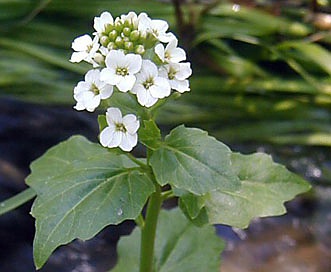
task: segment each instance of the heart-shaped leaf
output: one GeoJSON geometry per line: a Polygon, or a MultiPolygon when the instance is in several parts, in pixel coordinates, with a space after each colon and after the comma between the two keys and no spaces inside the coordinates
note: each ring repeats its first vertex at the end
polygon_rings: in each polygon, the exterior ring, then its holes
{"type": "Polygon", "coordinates": [[[192,195],[192,194],[181,197],[181,205],[185,206],[183,209],[190,218],[194,219],[198,218],[201,223],[201,218],[207,218],[207,222],[211,224],[215,224],[219,223],[241,228],[247,227],[251,219],[258,217],[272,216],[284,214],[286,210],[283,203],[292,199],[298,194],[302,193],[310,189],[310,184],[281,165],[273,162],[271,156],[261,153],[257,153],[250,155],[244,155],[237,153],[232,153],[232,166],[235,172],[241,180],[241,187],[235,191],[218,190],[210,192],[201,197],[192,195]]]}
{"type": "Polygon", "coordinates": [[[240,184],[239,180],[232,170],[231,165],[231,150],[225,145],[215,139],[214,137],[208,136],[207,132],[194,128],[185,128],[183,125],[176,128],[166,137],[165,142],[161,147],[154,151],[151,157],[150,163],[156,176],[157,180],[160,185],[170,184],[174,187],[186,190],[194,194],[201,195],[213,190],[222,189],[232,191],[238,188],[240,184]]]}
{"type": "Polygon", "coordinates": [[[44,264],[54,249],[61,245],[69,242],[76,238],[89,239],[106,226],[110,224],[117,224],[127,219],[135,219],[140,213],[148,197],[154,190],[154,185],[144,173],[140,172],[138,167],[123,155],[119,155],[91,142],[80,136],[75,136],[54,147],[31,165],[31,173],[27,180],[27,184],[33,188],[37,194],[31,213],[36,219],[36,233],[34,243],[34,253],[35,263],[38,269],[44,264]]]}

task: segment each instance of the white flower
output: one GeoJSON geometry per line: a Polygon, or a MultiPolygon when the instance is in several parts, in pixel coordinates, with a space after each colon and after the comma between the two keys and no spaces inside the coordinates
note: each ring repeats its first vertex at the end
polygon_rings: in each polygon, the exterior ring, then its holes
{"type": "Polygon", "coordinates": [[[141,68],[142,60],[141,56],[137,54],[127,54],[125,55],[122,51],[118,50],[111,50],[106,57],[105,61],[106,67],[101,72],[100,79],[112,85],[116,85],[120,92],[126,92],[129,90],[131,90],[136,80],[135,74],[139,72],[141,68]]]}
{"type": "Polygon", "coordinates": [[[108,126],[100,132],[100,143],[105,147],[113,148],[116,147],[120,147],[124,151],[131,151],[137,144],[138,135],[137,137],[137,131],[140,125],[138,120],[136,116],[132,114],[128,114],[123,117],[121,111],[117,108],[111,108],[113,107],[107,109],[106,118],[108,126]]]}
{"type": "Polygon", "coordinates": [[[96,33],[100,35],[105,32],[107,27],[114,24],[114,21],[112,15],[108,12],[102,12],[100,16],[101,17],[95,17],[94,20],[94,28],[96,31],[96,33]]]}
{"type": "Polygon", "coordinates": [[[138,102],[143,106],[149,107],[155,104],[158,99],[166,97],[170,95],[171,91],[170,85],[167,79],[158,75],[158,71],[157,67],[154,63],[149,60],[143,60],[141,71],[137,75],[137,79],[135,84],[131,92],[137,95],[138,102]]]}
{"type": "Polygon", "coordinates": [[[188,91],[190,91],[189,85],[189,81],[187,79],[192,73],[189,62],[185,63],[172,63],[164,65],[160,67],[159,72],[160,76],[162,76],[166,78],[168,78],[171,88],[181,93],[188,91]]]}
{"type": "Polygon", "coordinates": [[[93,58],[95,54],[99,48],[98,38],[96,35],[92,41],[92,39],[89,35],[85,34],[85,35],[77,37],[72,43],[72,49],[77,51],[73,53],[71,57],[70,62],[77,62],[77,63],[83,60],[84,60],[90,63],[93,63],[93,58]]]}
{"type": "Polygon", "coordinates": [[[167,43],[168,42],[175,38],[174,34],[172,33],[166,33],[169,27],[168,23],[166,21],[157,19],[158,20],[154,20],[150,19],[146,13],[140,13],[138,17],[138,30],[144,33],[149,32],[151,32],[159,41],[167,43]]]}
{"type": "Polygon", "coordinates": [[[129,22],[130,25],[135,29],[137,29],[138,25],[138,17],[136,13],[131,11],[130,13],[129,11],[129,13],[125,15],[121,15],[120,19],[119,20],[120,22],[124,24],[125,22],[129,22]]]}
{"type": "Polygon", "coordinates": [[[107,99],[112,95],[113,91],[113,86],[109,85],[104,82],[100,80],[100,70],[91,70],[86,73],[85,77],[85,81],[80,81],[74,89],[74,98],[77,102],[74,108],[78,110],[86,110],[91,112],[95,110],[99,106],[101,99],[107,99]]]}
{"type": "Polygon", "coordinates": [[[178,63],[186,59],[186,55],[185,51],[181,48],[177,47],[178,42],[177,39],[172,39],[165,47],[161,44],[156,45],[154,50],[155,50],[156,55],[159,57],[162,62],[171,63],[178,63]]]}

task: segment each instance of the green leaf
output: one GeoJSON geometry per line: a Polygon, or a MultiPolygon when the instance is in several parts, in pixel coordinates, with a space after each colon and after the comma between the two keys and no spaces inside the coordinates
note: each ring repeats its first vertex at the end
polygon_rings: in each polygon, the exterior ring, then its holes
{"type": "Polygon", "coordinates": [[[208,136],[207,132],[194,128],[186,128],[182,125],[173,130],[166,138],[164,144],[158,149],[153,152],[150,162],[156,177],[157,181],[160,185],[171,184],[173,187],[186,190],[194,194],[201,195],[216,189],[220,189],[232,191],[237,189],[239,185],[239,181],[237,177],[231,170],[231,159],[230,161],[231,152],[228,147],[215,139],[214,137],[208,136]]]}
{"type": "MultiPolygon", "coordinates": [[[[154,271],[163,272],[175,272],[180,271],[184,272],[199,271],[219,271],[220,267],[220,254],[224,247],[224,243],[220,238],[216,236],[215,231],[213,226],[205,226],[201,228],[197,227],[187,220],[179,209],[174,209],[169,211],[161,211],[156,235],[155,252],[155,266],[154,271]]],[[[141,234],[140,229],[136,228],[130,236],[121,238],[118,245],[118,252],[119,258],[117,266],[111,272],[139,272],[139,261],[140,239],[141,234]]]]}
{"type": "Polygon", "coordinates": [[[331,55],[330,51],[315,43],[310,43],[298,41],[293,42],[289,41],[286,41],[277,46],[283,50],[289,51],[290,50],[296,50],[298,54],[297,56],[296,56],[298,60],[305,60],[309,63],[314,63],[316,64],[326,72],[330,75],[331,75],[331,55]]]}
{"type": "Polygon", "coordinates": [[[108,126],[106,118],[106,115],[98,115],[98,120],[99,130],[100,132],[105,128],[108,126]]]}
{"type": "Polygon", "coordinates": [[[148,197],[154,190],[153,184],[145,174],[140,172],[138,167],[125,156],[116,154],[80,136],[75,136],[52,148],[44,155],[31,164],[31,173],[27,180],[27,184],[31,186],[38,195],[31,212],[36,219],[36,233],[34,241],[34,253],[35,263],[38,269],[44,264],[54,249],[77,238],[85,240],[91,238],[103,228],[110,224],[117,224],[127,219],[135,219],[140,213],[148,197]]]}
{"type": "Polygon", "coordinates": [[[310,185],[300,177],[290,172],[283,166],[273,162],[271,156],[261,153],[257,153],[250,155],[244,155],[237,153],[233,153],[232,158],[233,168],[241,181],[241,187],[236,191],[217,190],[206,194],[202,197],[199,197],[200,201],[204,201],[204,208],[201,209],[202,205],[191,205],[192,201],[192,197],[180,198],[187,211],[189,205],[196,209],[190,212],[191,218],[197,217],[199,208],[202,214],[206,212],[210,224],[215,224],[219,223],[241,228],[245,228],[253,218],[258,217],[272,216],[284,214],[286,210],[283,203],[292,199],[298,194],[302,193],[310,189],[310,185]]]}
{"type": "Polygon", "coordinates": [[[160,146],[161,142],[161,135],[160,130],[157,126],[155,122],[152,120],[144,120],[143,123],[143,127],[140,128],[138,132],[139,134],[139,141],[149,148],[153,150],[154,150],[160,146]]]}

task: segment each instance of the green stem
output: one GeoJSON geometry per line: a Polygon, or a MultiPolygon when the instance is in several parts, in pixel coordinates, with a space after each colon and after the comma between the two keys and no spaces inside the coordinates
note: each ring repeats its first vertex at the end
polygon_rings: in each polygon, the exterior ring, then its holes
{"type": "Polygon", "coordinates": [[[156,184],[156,190],[151,196],[148,204],[146,213],[145,224],[142,230],[141,238],[140,259],[140,272],[153,272],[154,256],[154,247],[156,234],[156,230],[158,218],[162,203],[161,191],[161,187],[156,184]]]}
{"type": "Polygon", "coordinates": [[[175,195],[174,195],[172,190],[170,190],[162,192],[161,196],[163,201],[168,199],[171,198],[175,197],[175,195]]]}
{"type": "Polygon", "coordinates": [[[0,216],[10,211],[15,209],[21,205],[27,202],[36,196],[36,194],[34,190],[30,188],[27,189],[12,197],[0,203],[0,216]]]}
{"type": "Polygon", "coordinates": [[[143,227],[144,229],[145,221],[144,223],[144,219],[141,213],[135,220],[135,222],[137,225],[138,226],[142,229],[143,227]]]}
{"type": "Polygon", "coordinates": [[[140,160],[135,157],[130,153],[125,153],[126,156],[135,163],[145,169],[146,167],[147,169],[147,165],[140,160]]]}

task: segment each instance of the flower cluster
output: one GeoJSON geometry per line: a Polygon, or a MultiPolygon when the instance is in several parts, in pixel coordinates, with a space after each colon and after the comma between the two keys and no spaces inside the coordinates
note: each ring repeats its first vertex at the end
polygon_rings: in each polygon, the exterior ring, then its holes
{"type": "MultiPolygon", "coordinates": [[[[115,18],[108,12],[103,12],[99,17],[94,17],[94,32],[92,37],[87,34],[77,37],[72,44],[73,53],[69,61],[77,63],[83,61],[91,64],[93,68],[85,75],[84,81],[80,81],[74,89],[74,98],[77,102],[74,108],[80,110],[94,111],[100,104],[101,100],[110,98],[114,91],[129,92],[135,95],[139,104],[148,108],[152,106],[160,99],[170,96],[172,90],[182,93],[190,90],[188,78],[192,72],[189,62],[185,62],[186,54],[184,50],[178,46],[178,42],[174,34],[167,31],[169,26],[166,21],[150,19],[146,13],[137,14],[133,12],[115,18]]],[[[123,150],[130,151],[137,143],[137,131],[139,127],[139,121],[132,113],[123,117],[119,109],[109,108],[106,114],[106,119],[109,126],[100,133],[100,141],[103,146],[110,147],[119,147],[123,150]]]]}

